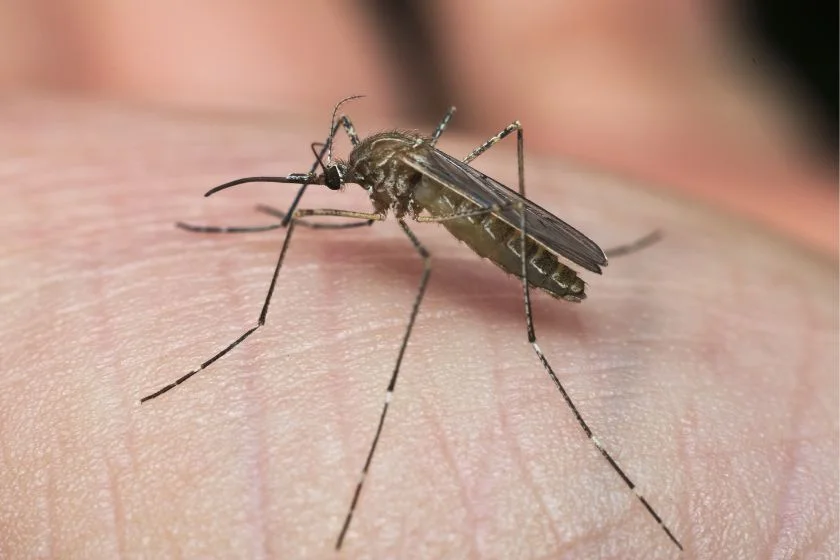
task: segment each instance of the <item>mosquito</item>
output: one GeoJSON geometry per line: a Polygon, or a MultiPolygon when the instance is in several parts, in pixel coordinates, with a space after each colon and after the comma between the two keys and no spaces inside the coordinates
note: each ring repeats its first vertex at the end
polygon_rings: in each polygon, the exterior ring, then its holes
{"type": "Polygon", "coordinates": [[[256,209],[280,220],[276,223],[260,226],[232,227],[197,226],[178,222],[177,226],[188,231],[211,233],[247,233],[286,228],[286,236],[256,325],[190,372],[140,400],[143,404],[175,388],[227,354],[264,325],[282,264],[297,226],[319,229],[342,229],[369,226],[392,214],[425,265],[387,388],[378,424],[334,548],[341,550],[353,518],[380,439],[408,343],[431,273],[430,254],[407,223],[407,219],[440,224],[479,255],[521,279],[528,342],[585,434],[676,547],[683,551],[682,544],[595,435],[555,373],[538,344],[532,314],[530,288],[536,288],[558,299],[579,303],[586,298],[584,281],[561,258],[599,275],[608,262],[607,257],[631,253],[658,241],[658,231],[629,244],[604,251],[585,235],[525,197],[523,126],[516,120],[469,153],[462,161],[435,148],[456,110],[451,106],[430,137],[417,132],[385,131],[360,139],[349,117],[338,112],[344,103],[363,96],[350,96],[335,105],[326,141],[310,145],[316,159],[309,172],[278,176],[256,176],[237,179],[210,189],[205,197],[244,183],[265,182],[301,185],[287,213],[262,205],[256,209]],[[374,211],[364,212],[336,209],[305,209],[297,207],[308,185],[322,185],[335,192],[352,183],[362,186],[369,195],[374,211]],[[471,162],[515,131],[517,141],[518,193],[470,166],[471,162]],[[353,147],[347,160],[333,159],[333,144],[339,129],[344,129],[353,147]],[[345,218],[351,221],[337,223],[308,220],[313,217],[345,218]]]}

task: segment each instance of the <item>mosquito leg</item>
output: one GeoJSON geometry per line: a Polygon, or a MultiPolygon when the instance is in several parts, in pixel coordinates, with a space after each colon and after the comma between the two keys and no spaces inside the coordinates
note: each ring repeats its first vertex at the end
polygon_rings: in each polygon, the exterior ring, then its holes
{"type": "Polygon", "coordinates": [[[468,164],[482,154],[488,150],[515,130],[517,133],[517,158],[518,166],[519,194],[525,198],[524,165],[524,148],[523,127],[519,121],[515,121],[494,136],[490,138],[481,145],[475,149],[463,159],[463,162],[468,164]]]}
{"type": "Polygon", "coordinates": [[[525,214],[521,210],[520,215],[521,241],[521,274],[527,333],[528,339],[541,363],[560,393],[586,435],[610,465],[645,508],[679,550],[683,550],[683,547],[659,515],[636,488],[635,484],[621,468],[593,433],[550,365],[538,344],[533,321],[529,284],[527,278],[526,243],[527,236],[525,214]]]}
{"type": "MultiPolygon", "coordinates": [[[[289,220],[286,220],[287,213],[277,209],[264,205],[258,205],[255,210],[281,219],[281,223],[256,226],[215,226],[195,225],[177,221],[176,226],[187,231],[201,233],[220,233],[224,234],[235,233],[252,233],[269,231],[286,227],[289,220]]],[[[369,226],[373,224],[375,220],[368,220],[361,222],[334,223],[326,222],[322,223],[309,221],[301,219],[297,219],[295,224],[312,229],[349,229],[369,226]]]]}
{"type": "Polygon", "coordinates": [[[276,264],[266,297],[259,316],[257,324],[246,331],[238,338],[193,370],[155,392],[140,399],[141,404],[160,396],[186,381],[228,353],[251,335],[260,327],[264,325],[268,311],[270,302],[276,285],[277,279],[294,231],[295,222],[291,221],[288,226],[286,236],[276,264]]]}
{"type": "Polygon", "coordinates": [[[257,226],[202,226],[189,224],[182,222],[177,222],[176,226],[181,229],[188,231],[202,233],[248,233],[268,231],[284,227],[282,223],[269,225],[257,226]]]}
{"type": "MultiPolygon", "coordinates": [[[[294,229],[297,224],[296,218],[289,221],[286,236],[283,243],[257,324],[246,331],[238,338],[198,367],[157,391],[142,398],[141,403],[151,400],[169,391],[203,370],[239,345],[265,323],[271,299],[276,286],[278,276],[287,252],[294,229]]],[[[383,219],[381,215],[339,210],[310,210],[302,209],[297,211],[295,215],[313,216],[322,215],[343,217],[377,221],[383,219]]]]}
{"type": "Polygon", "coordinates": [[[454,106],[451,106],[446,113],[441,121],[438,125],[431,138],[430,145],[435,146],[440,137],[448,125],[456,109],[454,106]]]}
{"type": "Polygon", "coordinates": [[[610,248],[604,251],[605,255],[609,258],[619,257],[640,251],[654,244],[662,239],[662,234],[660,230],[655,230],[650,233],[630,243],[610,248]]]}
{"type": "MultiPolygon", "coordinates": [[[[514,131],[517,131],[518,188],[520,195],[525,197],[524,166],[524,145],[523,130],[519,121],[515,121],[472,151],[463,161],[468,164],[514,131]]],[[[515,205],[515,202],[508,205],[497,205],[464,212],[459,212],[444,216],[416,216],[416,222],[439,222],[461,218],[475,217],[497,212],[515,205]]],[[[445,128],[455,111],[455,107],[451,107],[449,111],[441,122],[433,137],[434,143],[445,128]]]]}
{"type": "Polygon", "coordinates": [[[394,391],[401,365],[408,343],[427,285],[431,270],[431,264],[430,253],[420,242],[404,221],[400,219],[399,224],[423,260],[424,268],[408,322],[398,354],[397,360],[387,387],[382,410],[374,437],[358,481],[343,525],[336,543],[336,551],[341,548],[352,520],[366,476],[368,472],[381,435],[385,420],[394,391]]]}
{"type": "MultiPolygon", "coordinates": [[[[524,166],[524,133],[520,121],[515,121],[472,151],[462,162],[469,163],[488,150],[515,130],[517,131],[517,157],[519,181],[519,194],[525,197],[524,166]]],[[[642,250],[661,240],[661,231],[656,230],[632,243],[611,248],[605,251],[606,256],[610,258],[622,256],[642,250]]]]}
{"type": "MultiPolygon", "coordinates": [[[[370,220],[342,223],[318,222],[313,222],[301,219],[295,219],[296,224],[313,229],[347,229],[370,226],[376,221],[370,220]]],[[[258,205],[256,208],[257,211],[282,219],[288,214],[280,210],[264,205],[258,205]]]]}
{"type": "MultiPolygon", "coordinates": [[[[283,223],[258,226],[202,226],[189,224],[182,222],[177,222],[176,226],[187,231],[202,233],[220,233],[224,234],[235,233],[252,233],[269,231],[286,227],[283,223]]],[[[319,223],[300,219],[295,221],[297,225],[313,229],[349,229],[369,226],[373,224],[375,220],[368,220],[359,222],[335,223],[319,223]]],[[[264,205],[259,205],[255,208],[260,212],[283,219],[288,215],[284,212],[264,205]]]]}
{"type": "Polygon", "coordinates": [[[480,208],[463,212],[458,212],[442,216],[421,215],[415,217],[415,221],[423,223],[438,223],[455,219],[467,218],[481,216],[496,212],[500,212],[502,209],[510,207],[508,205],[494,205],[492,206],[480,208]]]}
{"type": "Polygon", "coordinates": [[[300,217],[309,216],[318,216],[341,217],[370,221],[381,221],[385,219],[384,215],[373,213],[360,212],[336,209],[298,209],[295,213],[293,221],[298,222],[300,217]]]}

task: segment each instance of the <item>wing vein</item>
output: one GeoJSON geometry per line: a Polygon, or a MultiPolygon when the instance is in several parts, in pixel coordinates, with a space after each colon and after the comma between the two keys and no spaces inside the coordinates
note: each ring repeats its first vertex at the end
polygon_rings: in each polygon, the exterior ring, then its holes
{"type": "Polygon", "coordinates": [[[403,159],[404,163],[453,192],[466,198],[482,208],[501,207],[494,215],[516,229],[520,229],[520,215],[517,207],[521,204],[525,212],[527,235],[550,251],[592,272],[601,273],[601,267],[607,265],[607,260],[602,249],[593,241],[573,227],[536,204],[501,183],[442,151],[430,148],[422,151],[417,150],[404,152],[403,159]]]}

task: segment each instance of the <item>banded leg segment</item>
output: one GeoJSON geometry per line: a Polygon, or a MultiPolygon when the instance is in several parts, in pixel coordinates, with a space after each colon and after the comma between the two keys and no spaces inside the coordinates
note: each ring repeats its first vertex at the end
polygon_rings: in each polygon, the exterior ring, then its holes
{"type": "Polygon", "coordinates": [[[275,229],[279,229],[284,227],[283,223],[255,226],[216,226],[194,225],[183,222],[176,222],[176,227],[187,231],[199,233],[219,233],[223,234],[238,233],[250,233],[270,231],[275,229]]]}
{"type": "MultiPolygon", "coordinates": [[[[212,364],[232,350],[265,324],[271,300],[276,287],[278,277],[292,238],[297,222],[296,216],[289,222],[283,245],[277,260],[270,284],[256,325],[250,328],[220,351],[191,371],[158,390],[140,399],[141,404],[156,398],[180,385],[212,364]]],[[[357,212],[337,210],[298,210],[296,215],[304,215],[308,216],[325,215],[378,221],[383,217],[375,214],[365,214],[357,212]]]]}
{"type": "Polygon", "coordinates": [[[655,230],[650,233],[630,243],[609,248],[604,251],[605,255],[609,258],[620,257],[640,251],[658,242],[662,239],[662,234],[660,230],[655,230]]]}
{"type": "MultiPolygon", "coordinates": [[[[524,144],[523,129],[519,121],[515,121],[476,148],[461,161],[468,164],[487,151],[497,143],[515,131],[517,132],[518,190],[521,196],[525,197],[524,164],[524,144]]],[[[496,205],[461,213],[455,213],[444,216],[416,216],[416,222],[441,222],[453,219],[480,216],[500,211],[515,205],[515,202],[508,205],[496,205]]],[[[450,121],[456,109],[453,105],[449,110],[437,128],[432,138],[432,145],[434,145],[450,121]]]]}
{"type": "Polygon", "coordinates": [[[276,285],[277,279],[294,231],[294,221],[289,223],[283,245],[279,255],[265,299],[256,325],[247,330],[239,337],[217,353],[194,369],[179,378],[173,382],[150,394],[140,399],[141,404],[156,398],[178,386],[203,370],[228,353],[254,333],[258,329],[264,325],[273,293],[276,285]]]}
{"type": "Polygon", "coordinates": [[[618,464],[594,434],[581,414],[568,393],[553,370],[537,342],[533,319],[529,284],[527,280],[527,266],[525,241],[527,237],[525,216],[524,212],[520,212],[521,242],[521,265],[523,297],[525,310],[526,326],[528,339],[541,363],[575,417],[576,421],[589,439],[621,479],[634,494],[668,537],[680,551],[684,550],[682,545],[662,519],[645,498],[637,489],[635,484],[618,464]]]}
{"type": "Polygon", "coordinates": [[[483,216],[492,213],[496,213],[516,205],[512,204],[506,204],[504,205],[493,205],[463,212],[458,212],[442,216],[438,216],[420,215],[415,217],[415,221],[423,223],[438,223],[456,219],[483,216]]]}
{"type": "Polygon", "coordinates": [[[521,196],[525,197],[524,164],[524,134],[522,125],[519,121],[515,121],[490,138],[481,145],[475,149],[463,159],[464,163],[468,164],[514,131],[517,131],[517,155],[519,190],[521,196]]]}
{"type": "MultiPolygon", "coordinates": [[[[469,163],[487,151],[500,141],[515,131],[517,132],[517,157],[519,188],[519,194],[525,198],[524,163],[524,129],[519,121],[515,121],[476,148],[463,159],[463,163],[469,163]]],[[[609,258],[624,256],[644,249],[661,240],[662,236],[660,231],[656,230],[649,234],[628,244],[610,248],[604,251],[605,255],[609,258]]]]}
{"type": "Polygon", "coordinates": [[[407,326],[403,336],[397,359],[388,384],[382,409],[376,431],[358,481],[343,525],[336,543],[336,550],[340,550],[345,539],[358,503],[365,479],[368,473],[381,436],[386,416],[393,396],[401,365],[420,306],[426,290],[431,270],[431,263],[430,254],[403,220],[399,219],[400,226],[411,242],[415,249],[423,260],[424,268],[407,326]]]}
{"type": "MultiPolygon", "coordinates": [[[[266,205],[257,205],[256,211],[281,219],[280,223],[256,226],[200,226],[177,221],[176,226],[187,231],[202,233],[220,233],[224,234],[237,233],[252,233],[269,231],[286,227],[285,221],[286,213],[282,211],[266,205]]],[[[350,229],[370,226],[376,221],[371,219],[363,221],[348,222],[344,223],[314,222],[302,219],[295,219],[296,225],[314,229],[350,229]]]]}
{"type": "MultiPolygon", "coordinates": [[[[319,222],[314,222],[302,219],[295,219],[295,224],[313,229],[349,229],[361,227],[368,227],[377,221],[373,219],[367,219],[364,221],[360,221],[341,223],[319,222]]],[[[264,205],[259,205],[256,207],[257,211],[279,218],[285,219],[286,213],[275,208],[264,205]]]]}
{"type": "Polygon", "coordinates": [[[533,333],[533,325],[532,322],[529,326],[529,339],[538,358],[549,375],[574,415],[576,420],[586,435],[604,458],[641,503],[647,511],[677,548],[682,552],[683,546],[653,507],[639,491],[634,483],[619,465],[594,434],[582,416],[569,395],[557,377],[539,346],[533,333]]]}
{"type": "Polygon", "coordinates": [[[441,121],[436,128],[431,138],[430,144],[434,147],[442,134],[448,125],[450,121],[456,110],[457,107],[451,106],[446,113],[441,121]]]}

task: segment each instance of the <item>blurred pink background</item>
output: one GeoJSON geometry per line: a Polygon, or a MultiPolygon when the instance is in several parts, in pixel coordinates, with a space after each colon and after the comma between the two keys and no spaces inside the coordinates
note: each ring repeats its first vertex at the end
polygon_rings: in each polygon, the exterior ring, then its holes
{"type": "Polygon", "coordinates": [[[0,0],[0,87],[8,94],[70,95],[204,111],[267,111],[324,120],[335,102],[346,95],[364,93],[381,122],[417,127],[437,120],[451,103],[459,107],[454,125],[484,138],[517,118],[525,125],[527,153],[569,158],[713,204],[783,232],[824,253],[837,255],[837,156],[823,144],[825,114],[814,103],[813,93],[793,79],[791,71],[744,28],[735,3],[721,0],[650,0],[567,3],[540,1],[518,8],[503,0],[400,2],[314,0],[304,3],[208,0],[129,2],[118,0],[0,0]]]}

